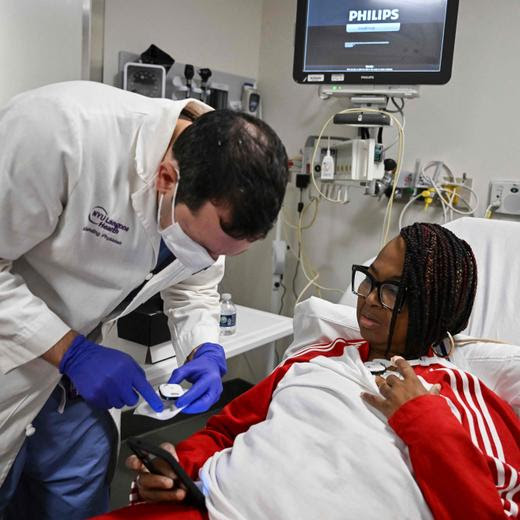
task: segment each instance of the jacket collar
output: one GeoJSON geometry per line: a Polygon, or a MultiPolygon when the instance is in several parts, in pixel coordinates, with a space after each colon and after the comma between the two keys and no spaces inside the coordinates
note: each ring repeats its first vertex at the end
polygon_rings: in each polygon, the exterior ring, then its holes
{"type": "Polygon", "coordinates": [[[155,177],[159,165],[170,141],[179,117],[184,108],[189,104],[193,102],[193,110],[200,115],[213,109],[209,106],[195,99],[189,98],[181,101],[161,100],[157,100],[159,109],[158,110],[144,116],[141,126],[138,132],[135,149],[135,169],[138,176],[145,182],[147,182],[155,177]]]}
{"type": "Polygon", "coordinates": [[[137,176],[135,187],[133,188],[131,197],[134,210],[140,219],[153,248],[155,262],[159,253],[160,236],[157,230],[157,193],[155,185],[156,172],[171,138],[178,119],[182,111],[188,104],[193,103],[193,110],[202,114],[214,109],[198,100],[188,98],[180,101],[162,100],[157,100],[158,110],[144,116],[142,123],[138,131],[135,147],[134,163],[137,176]]]}

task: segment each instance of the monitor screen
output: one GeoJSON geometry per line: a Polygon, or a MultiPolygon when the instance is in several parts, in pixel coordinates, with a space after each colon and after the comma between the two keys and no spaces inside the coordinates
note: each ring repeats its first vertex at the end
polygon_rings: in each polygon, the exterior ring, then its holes
{"type": "Polygon", "coordinates": [[[455,35],[458,0],[298,0],[293,79],[301,83],[344,84],[442,84],[450,80],[455,35]]]}

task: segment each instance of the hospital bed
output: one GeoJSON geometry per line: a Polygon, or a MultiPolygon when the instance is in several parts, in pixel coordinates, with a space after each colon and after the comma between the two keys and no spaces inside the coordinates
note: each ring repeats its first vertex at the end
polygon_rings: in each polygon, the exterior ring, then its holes
{"type": "MultiPolygon", "coordinates": [[[[510,404],[520,418],[520,261],[520,223],[466,217],[448,223],[446,227],[469,243],[475,254],[478,270],[478,285],[473,309],[467,328],[455,339],[477,338],[498,341],[494,342],[476,341],[468,345],[456,347],[449,359],[458,367],[474,374],[510,404]]],[[[349,287],[337,305],[314,297],[301,303],[296,309],[294,319],[294,340],[284,357],[317,340],[344,337],[348,339],[360,338],[355,309],[357,298],[349,287]]],[[[373,258],[364,263],[369,266],[373,258]]]]}

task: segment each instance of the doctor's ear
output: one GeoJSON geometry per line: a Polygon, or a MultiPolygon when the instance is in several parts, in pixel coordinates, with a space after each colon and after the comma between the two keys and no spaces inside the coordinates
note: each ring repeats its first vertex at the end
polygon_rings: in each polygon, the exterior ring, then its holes
{"type": "Polygon", "coordinates": [[[157,174],[156,187],[158,192],[162,194],[167,194],[171,192],[174,188],[179,179],[178,169],[178,165],[176,160],[171,158],[164,158],[160,164],[158,170],[157,174]]]}

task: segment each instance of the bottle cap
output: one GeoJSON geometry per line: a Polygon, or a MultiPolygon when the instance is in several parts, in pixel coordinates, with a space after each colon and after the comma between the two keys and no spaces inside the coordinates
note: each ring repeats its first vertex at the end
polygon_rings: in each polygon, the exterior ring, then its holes
{"type": "Polygon", "coordinates": [[[231,300],[231,294],[229,293],[223,293],[221,296],[222,300],[231,300]]]}

